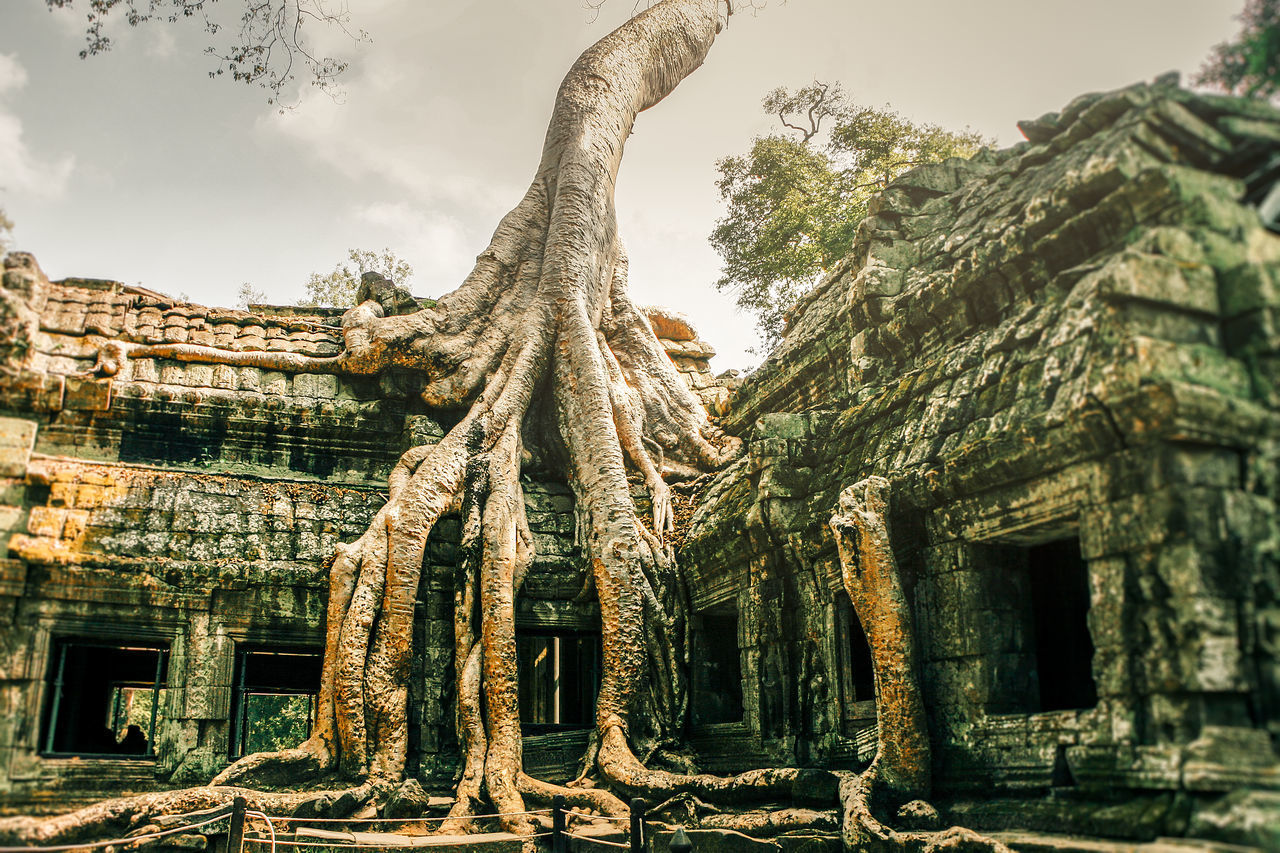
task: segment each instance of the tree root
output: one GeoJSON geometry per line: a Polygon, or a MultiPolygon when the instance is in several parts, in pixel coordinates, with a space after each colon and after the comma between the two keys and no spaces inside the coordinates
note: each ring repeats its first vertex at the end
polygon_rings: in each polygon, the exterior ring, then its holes
{"type": "Polygon", "coordinates": [[[842,808],[842,834],[846,850],[870,851],[956,849],[1009,853],[1004,844],[960,828],[939,832],[898,832],[878,820],[872,808],[895,808],[928,796],[931,788],[931,761],[925,714],[915,662],[913,621],[893,552],[888,526],[889,481],[872,476],[844,490],[829,524],[836,539],[844,585],[870,645],[875,679],[878,737],[876,757],[863,774],[841,773],[839,789],[842,808]]]}
{"type": "Polygon", "coordinates": [[[155,816],[183,814],[230,804],[237,797],[245,797],[249,808],[271,814],[290,813],[305,801],[324,795],[349,798],[353,803],[367,801],[373,790],[365,784],[355,787],[330,791],[265,792],[244,788],[221,786],[198,787],[105,800],[68,813],[46,818],[26,817],[0,818],[0,844],[25,845],[58,845],[99,839],[132,831],[155,816]]]}
{"type": "MultiPolygon", "coordinates": [[[[392,367],[414,370],[423,378],[427,406],[465,408],[466,414],[438,444],[406,452],[389,477],[389,499],[357,542],[338,547],[331,567],[325,653],[317,721],[310,738],[297,749],[242,758],[217,777],[241,784],[334,773],[378,790],[391,790],[404,778],[407,750],[407,693],[414,605],[428,533],[443,513],[460,510],[463,520],[462,556],[455,580],[454,623],[458,734],[462,757],[455,805],[444,828],[465,829],[491,803],[507,831],[530,834],[524,803],[560,794],[583,808],[618,815],[622,801],[602,788],[551,786],[523,775],[516,667],[515,598],[534,555],[519,478],[528,436],[544,459],[565,458],[565,475],[576,496],[577,532],[599,605],[603,661],[595,718],[595,767],[608,786],[624,794],[669,797],[681,794],[718,802],[786,801],[811,771],[765,768],[727,777],[651,770],[636,755],[682,731],[687,703],[687,597],[667,539],[675,520],[667,478],[699,475],[734,458],[741,443],[720,433],[666,356],[647,319],[626,294],[627,260],[617,233],[612,192],[625,143],[638,113],[661,100],[701,64],[721,26],[721,0],[662,0],[584,52],[561,84],[536,177],[520,203],[503,219],[466,281],[431,308],[399,315],[372,297],[343,315],[344,352],[329,358],[170,345],[109,342],[98,359],[100,372],[117,373],[131,356],[212,362],[298,372],[373,374],[392,367]],[[641,519],[631,495],[628,471],[637,473],[649,492],[651,510],[641,519]],[[548,405],[533,405],[536,390],[550,387],[548,405]]],[[[853,597],[876,654],[882,730],[876,780],[898,793],[928,790],[928,744],[914,678],[899,696],[892,684],[911,662],[910,633],[886,535],[855,537],[861,516],[836,528],[847,580],[863,572],[867,594],[894,593],[884,606],[853,597]]]]}
{"type": "Polygon", "coordinates": [[[722,829],[736,831],[753,837],[762,838],[774,836],[787,832],[802,830],[824,832],[837,830],[840,825],[834,810],[818,810],[799,808],[789,808],[771,811],[756,811],[740,814],[713,814],[702,818],[698,825],[704,829],[722,829]]]}

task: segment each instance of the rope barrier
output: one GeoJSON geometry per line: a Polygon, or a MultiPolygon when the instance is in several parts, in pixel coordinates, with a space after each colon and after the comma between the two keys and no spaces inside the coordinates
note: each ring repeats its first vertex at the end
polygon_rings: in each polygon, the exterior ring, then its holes
{"type": "MultiPolygon", "coordinates": [[[[394,845],[361,843],[357,841],[345,842],[336,839],[316,842],[308,841],[296,841],[283,839],[275,840],[260,838],[246,837],[244,842],[252,842],[260,844],[268,844],[291,847],[304,848],[345,848],[382,849],[412,845],[394,845]]],[[[524,840],[552,836],[554,832],[548,831],[524,836],[516,836],[524,840]]],[[[625,844],[617,846],[628,847],[625,844]]]]}
{"type": "Polygon", "coordinates": [[[585,812],[572,812],[566,809],[563,816],[570,817],[580,817],[590,821],[631,821],[631,815],[589,815],[585,812]]]}
{"type": "MultiPolygon", "coordinates": [[[[246,818],[261,818],[267,822],[270,838],[244,836],[241,842],[241,850],[237,853],[243,853],[243,844],[249,842],[264,845],[270,843],[270,853],[276,853],[277,847],[314,848],[333,848],[337,847],[352,848],[381,849],[404,846],[391,844],[363,843],[349,830],[350,840],[328,839],[321,841],[303,841],[280,839],[276,837],[273,821],[305,823],[309,822],[324,823],[421,823],[449,820],[447,816],[443,818],[394,819],[360,819],[356,818],[334,819],[319,819],[272,817],[258,811],[245,811],[246,818]]],[[[553,809],[545,808],[521,812],[474,816],[479,819],[501,817],[524,816],[549,813],[553,809]]],[[[555,835],[554,830],[521,837],[529,839],[555,835]]]]}
{"type": "Polygon", "coordinates": [[[570,833],[566,833],[566,837],[595,844],[630,850],[631,848],[630,844],[622,842],[616,842],[570,833]]]}
{"type": "Polygon", "coordinates": [[[223,814],[201,822],[147,834],[98,842],[44,846],[0,847],[0,853],[54,853],[64,851],[104,848],[110,846],[137,843],[176,834],[203,827],[229,818],[230,814],[223,814]]]}
{"type": "MultiPolygon", "coordinates": [[[[303,818],[272,816],[260,811],[246,809],[244,817],[264,820],[267,826],[270,838],[243,837],[240,848],[234,853],[243,853],[244,843],[270,844],[272,853],[280,846],[305,847],[385,847],[390,845],[373,845],[356,843],[328,842],[303,842],[277,839],[274,822],[366,824],[373,823],[429,823],[446,821],[450,817],[417,818],[413,819],[303,818]]],[[[203,821],[145,834],[96,842],[43,846],[12,846],[0,847],[0,853],[62,853],[66,851],[100,849],[116,845],[130,845],[195,830],[229,819],[231,815],[227,812],[203,821]]],[[[552,809],[545,808],[521,812],[471,816],[476,819],[524,816],[550,813],[552,809]]],[[[524,837],[535,838],[550,836],[554,832],[544,832],[524,837]]]]}
{"type": "MultiPolygon", "coordinates": [[[[376,824],[393,823],[398,824],[443,822],[451,819],[448,815],[441,817],[395,818],[317,818],[289,816],[271,816],[271,819],[284,823],[333,824],[376,824]]],[[[477,819],[544,814],[549,814],[553,809],[547,808],[519,812],[471,815],[470,818],[477,819]]]]}
{"type": "MultiPolygon", "coordinates": [[[[272,853],[275,851],[277,842],[274,826],[271,817],[260,811],[252,811],[246,810],[245,817],[261,818],[266,821],[270,836],[271,849],[272,853]]],[[[242,853],[245,839],[242,835],[241,842],[241,853],[242,853]]]]}

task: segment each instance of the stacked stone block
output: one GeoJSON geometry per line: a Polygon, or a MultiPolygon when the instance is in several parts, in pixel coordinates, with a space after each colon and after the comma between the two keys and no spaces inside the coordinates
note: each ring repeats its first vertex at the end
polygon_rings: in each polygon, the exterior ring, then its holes
{"type": "MultiPolygon", "coordinates": [[[[253,312],[202,308],[114,282],[80,279],[49,282],[29,256],[12,255],[7,261],[2,296],[16,322],[5,327],[9,374],[1,385],[0,424],[0,525],[9,555],[0,564],[3,651],[0,665],[0,811],[33,812],[112,794],[205,782],[229,761],[235,652],[240,645],[321,648],[329,565],[336,543],[356,540],[385,500],[386,477],[403,450],[441,438],[448,416],[427,411],[417,399],[422,379],[402,370],[371,378],[281,372],[153,358],[130,359],[113,378],[92,373],[104,339],[330,355],[341,351],[340,311],[259,307],[253,312]],[[153,761],[70,758],[44,754],[41,738],[51,687],[53,649],[65,639],[148,640],[168,647],[168,676],[153,761]]],[[[457,758],[452,691],[453,578],[459,529],[455,518],[439,522],[428,545],[415,626],[410,767],[438,789],[449,789],[457,758]]],[[[538,556],[523,593],[522,625],[599,628],[594,604],[572,604],[586,583],[574,546],[572,495],[565,485],[536,478],[524,484],[538,556]]],[[[574,775],[561,744],[540,751],[535,738],[526,754],[564,778],[574,775]]]]}
{"type": "MultiPolygon", "coordinates": [[[[1243,202],[1280,133],[1280,114],[1264,104],[1191,94],[1163,82],[1078,99],[1061,112],[1024,125],[1029,143],[908,172],[874,201],[849,257],[792,312],[787,337],[733,399],[725,423],[749,438],[749,455],[710,487],[683,550],[695,587],[736,597],[750,626],[749,608],[793,612],[780,691],[812,729],[791,743],[762,724],[753,729],[761,744],[797,759],[857,765],[822,688],[837,678],[821,604],[838,598],[834,544],[826,527],[840,489],[874,473],[894,482],[891,530],[915,613],[939,790],[959,800],[998,792],[1023,804],[1010,812],[1049,828],[1087,831],[1096,808],[1083,803],[1125,791],[1132,800],[1157,803],[1130,830],[1135,836],[1183,833],[1190,813],[1212,815],[1219,795],[1243,787],[1274,817],[1279,807],[1274,625],[1277,600],[1275,450],[1277,427],[1272,323],[1280,241],[1243,202]],[[1060,541],[1076,542],[1087,572],[1096,706],[1040,712],[1036,642],[1029,632],[1030,548],[1060,541]],[[753,592],[752,569],[771,562],[786,584],[753,592]],[[1069,792],[1083,802],[1075,808],[1029,806],[1049,791],[1069,792]]],[[[779,640],[752,630],[745,649],[775,647],[779,640]]],[[[1002,825],[996,806],[966,812],[1002,825]]]]}

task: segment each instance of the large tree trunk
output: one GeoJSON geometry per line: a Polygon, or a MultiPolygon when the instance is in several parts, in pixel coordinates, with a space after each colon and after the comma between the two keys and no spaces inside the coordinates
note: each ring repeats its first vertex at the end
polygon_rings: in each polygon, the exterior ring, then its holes
{"type": "MultiPolygon", "coordinates": [[[[114,343],[104,349],[99,367],[112,373],[124,358],[141,356],[253,365],[281,370],[374,373],[395,365],[423,373],[428,406],[468,406],[466,417],[437,445],[407,452],[389,480],[390,499],[358,542],[339,548],[332,567],[320,715],[312,737],[298,749],[243,758],[214,780],[220,784],[332,771],[386,788],[403,778],[406,756],[406,695],[413,607],[427,534],[441,515],[457,506],[464,513],[464,538],[455,604],[458,729],[464,763],[451,828],[461,827],[487,796],[502,814],[523,811],[522,791],[542,798],[558,791],[592,807],[615,812],[622,803],[604,792],[550,787],[522,775],[515,660],[514,599],[533,554],[519,482],[522,433],[552,432],[567,450],[579,528],[600,607],[604,666],[597,702],[595,759],[603,778],[628,791],[728,795],[789,793],[794,770],[759,771],[730,779],[651,772],[635,756],[636,739],[651,743],[680,729],[686,705],[683,674],[686,615],[670,549],[663,541],[674,517],[664,474],[712,469],[734,455],[738,443],[717,433],[626,293],[627,265],[616,227],[614,187],[626,140],[638,113],[656,104],[702,63],[731,8],[725,0],[662,0],[592,46],[575,63],[560,86],[536,177],[519,205],[506,216],[464,283],[432,308],[394,317],[374,292],[343,317],[345,350],[328,360],[273,353],[230,353],[199,346],[114,343]],[[550,379],[553,422],[524,431],[534,390],[550,379]],[[639,519],[626,476],[629,468],[641,476],[651,495],[652,517],[639,519]]],[[[507,828],[527,832],[529,824],[514,816],[507,828]]]]}
{"type": "MultiPolygon", "coordinates": [[[[407,747],[407,695],[413,610],[427,534],[445,512],[462,513],[463,536],[455,582],[457,725],[462,757],[455,807],[443,831],[466,830],[473,817],[492,804],[508,830],[530,833],[524,800],[543,803],[560,793],[574,806],[620,816],[626,808],[608,789],[549,785],[522,774],[514,627],[515,598],[534,555],[519,478],[523,436],[554,434],[568,452],[567,476],[577,499],[578,533],[599,602],[604,659],[591,756],[603,781],[620,792],[707,800],[786,799],[803,773],[792,769],[755,770],[732,777],[676,774],[647,768],[636,756],[636,744],[678,733],[683,721],[686,612],[678,573],[666,537],[674,518],[665,475],[716,468],[737,453],[738,442],[720,434],[666,357],[647,320],[626,295],[627,265],[616,227],[613,190],[625,143],[637,114],[661,100],[702,63],[730,7],[724,0],[662,0],[584,52],[561,85],[536,176],[521,202],[503,220],[466,281],[432,308],[397,315],[404,301],[374,282],[362,287],[360,304],[343,315],[345,350],[331,358],[113,340],[100,353],[99,370],[113,374],[131,356],[243,365],[286,371],[373,374],[393,366],[421,372],[428,406],[466,408],[466,415],[439,443],[406,451],[388,479],[389,499],[358,541],[338,547],[332,564],[318,720],[309,739],[298,748],[242,758],[212,782],[293,784],[328,773],[360,782],[338,799],[348,811],[403,781],[407,747]],[[648,487],[653,511],[640,519],[626,479],[631,469],[648,487]],[[549,383],[554,406],[530,407],[535,390],[549,383]]],[[[848,490],[833,521],[848,589],[874,649],[881,747],[870,772],[845,781],[847,841],[894,847],[968,841],[970,836],[897,834],[873,819],[870,808],[877,795],[897,802],[929,791],[929,748],[912,656],[910,621],[884,523],[885,482],[876,480],[848,490]]],[[[159,810],[174,811],[226,801],[237,789],[208,787],[99,804],[52,820],[0,820],[0,840],[51,842],[100,834],[159,810]]],[[[761,819],[717,818],[720,823],[780,829],[809,819],[806,812],[782,811],[761,819]]],[[[313,794],[251,795],[263,809],[287,809],[313,794]]]]}

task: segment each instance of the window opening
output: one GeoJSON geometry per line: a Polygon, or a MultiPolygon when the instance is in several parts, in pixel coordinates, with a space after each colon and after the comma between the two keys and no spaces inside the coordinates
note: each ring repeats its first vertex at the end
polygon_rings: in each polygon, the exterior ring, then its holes
{"type": "Polygon", "coordinates": [[[842,592],[836,598],[836,644],[840,709],[840,719],[846,735],[851,735],[875,720],[875,693],[873,661],[869,644],[862,626],[847,594],[842,592]]]}
{"type": "Polygon", "coordinates": [[[517,660],[519,684],[519,708],[523,731],[530,733],[590,727],[594,724],[595,706],[600,677],[601,642],[598,634],[570,632],[530,632],[517,633],[517,660]]]}
{"type": "Polygon", "coordinates": [[[1087,622],[1090,600],[1087,564],[1082,558],[1078,540],[1074,538],[1031,547],[1026,552],[1036,648],[1036,664],[1039,687],[1040,710],[1045,711],[1090,708],[1096,706],[1098,697],[1092,671],[1093,645],[1087,622]]]}
{"type": "Polygon", "coordinates": [[[78,640],[58,640],[54,642],[44,729],[43,754],[142,759],[153,757],[155,733],[162,724],[169,651],[166,644],[142,643],[120,645],[78,640]]]}
{"type": "Polygon", "coordinates": [[[313,649],[246,646],[237,649],[235,673],[235,699],[233,707],[232,757],[259,752],[280,750],[297,746],[309,736],[315,723],[322,670],[322,655],[313,649]]]}
{"type": "Polygon", "coordinates": [[[693,639],[693,656],[691,702],[693,725],[740,722],[743,718],[742,684],[740,654],[738,639],[738,617],[736,611],[700,613],[696,618],[693,639]]]}

